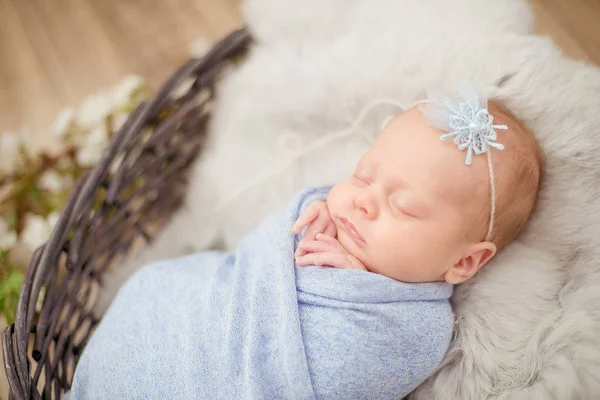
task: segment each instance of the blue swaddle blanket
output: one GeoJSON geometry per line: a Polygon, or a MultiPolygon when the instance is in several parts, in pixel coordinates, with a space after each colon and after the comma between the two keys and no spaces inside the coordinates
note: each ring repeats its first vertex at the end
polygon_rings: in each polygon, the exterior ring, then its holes
{"type": "Polygon", "coordinates": [[[124,285],[88,343],[77,367],[69,399],[398,399],[412,390],[430,374],[440,362],[451,340],[453,317],[449,301],[453,286],[445,283],[407,284],[365,271],[295,266],[293,255],[299,238],[289,232],[303,208],[313,200],[326,198],[328,187],[307,189],[298,194],[287,208],[271,216],[241,241],[235,252],[206,252],[154,264],[139,271],[124,285]]]}

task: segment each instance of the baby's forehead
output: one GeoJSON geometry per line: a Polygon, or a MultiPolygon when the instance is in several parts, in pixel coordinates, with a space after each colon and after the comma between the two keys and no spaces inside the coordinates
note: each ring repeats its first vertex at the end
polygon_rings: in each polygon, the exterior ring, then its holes
{"type": "Polygon", "coordinates": [[[434,196],[443,197],[452,202],[463,204],[476,197],[480,197],[481,186],[486,185],[488,173],[486,156],[475,157],[471,166],[465,165],[466,152],[459,150],[457,146],[452,140],[443,141],[439,138],[446,132],[431,126],[417,108],[415,107],[395,117],[381,133],[373,145],[371,158],[386,161],[393,167],[397,162],[397,169],[391,169],[391,173],[396,173],[403,175],[410,173],[419,178],[421,186],[427,189],[434,196]]]}
{"type": "MultiPolygon", "coordinates": [[[[407,158],[411,163],[402,164],[404,173],[411,168],[424,168],[428,174],[419,176],[423,181],[422,188],[426,189],[435,196],[457,204],[465,204],[470,207],[489,201],[490,175],[486,154],[474,155],[470,166],[465,165],[467,150],[461,151],[452,140],[441,141],[440,137],[448,132],[432,127],[416,105],[405,112],[394,117],[381,133],[374,144],[373,149],[381,154],[389,153],[390,149],[396,149],[399,156],[407,158]]],[[[503,150],[489,148],[494,172],[494,180],[498,195],[506,194],[518,182],[517,171],[518,166],[524,163],[541,163],[533,134],[507,109],[497,102],[488,101],[488,110],[494,119],[493,123],[507,126],[508,130],[497,130],[497,142],[504,146],[503,150]]]]}

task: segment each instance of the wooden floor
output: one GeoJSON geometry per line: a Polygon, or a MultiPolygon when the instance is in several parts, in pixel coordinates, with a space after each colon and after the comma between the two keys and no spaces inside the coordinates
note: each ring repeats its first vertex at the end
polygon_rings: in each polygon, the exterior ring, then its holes
{"type": "MultiPolygon", "coordinates": [[[[197,38],[202,37],[215,41],[242,23],[236,0],[0,0],[0,131],[27,131],[43,138],[57,113],[64,107],[77,105],[87,94],[117,82],[126,74],[135,73],[142,75],[156,88],[188,55],[188,44],[197,38]]],[[[600,65],[600,0],[531,0],[537,20],[539,32],[551,36],[571,57],[600,65]]]]}
{"type": "Polygon", "coordinates": [[[188,45],[197,38],[203,37],[214,41],[242,24],[237,0],[0,0],[0,131],[29,129],[37,134],[43,134],[63,107],[76,105],[89,93],[116,83],[127,74],[134,73],[142,75],[155,87],[189,56],[188,45]]]}
{"type": "MultiPolygon", "coordinates": [[[[215,41],[242,23],[237,0],[0,0],[0,131],[28,131],[39,137],[44,137],[57,113],[64,107],[77,105],[87,94],[117,82],[126,74],[135,73],[142,75],[156,88],[188,55],[188,44],[197,38],[202,37],[215,41]]],[[[540,33],[551,35],[569,56],[600,65],[600,0],[530,0],[534,8],[540,33]]]]}

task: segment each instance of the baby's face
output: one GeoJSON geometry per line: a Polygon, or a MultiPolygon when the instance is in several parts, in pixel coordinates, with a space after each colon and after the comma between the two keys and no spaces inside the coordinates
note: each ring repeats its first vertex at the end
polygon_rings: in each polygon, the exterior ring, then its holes
{"type": "Polygon", "coordinates": [[[447,272],[472,249],[473,243],[483,240],[487,227],[480,213],[489,209],[489,180],[485,157],[475,157],[471,166],[465,166],[465,153],[458,150],[452,141],[440,141],[441,131],[429,125],[419,111],[412,109],[392,120],[378,136],[369,150],[362,158],[351,177],[335,186],[329,194],[327,202],[330,213],[337,226],[339,242],[371,271],[405,282],[426,282],[447,280],[447,272]]]}

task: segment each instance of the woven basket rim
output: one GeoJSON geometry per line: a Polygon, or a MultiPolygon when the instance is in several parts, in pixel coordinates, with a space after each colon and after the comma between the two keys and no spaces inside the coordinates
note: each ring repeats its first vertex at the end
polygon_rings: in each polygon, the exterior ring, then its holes
{"type": "Polygon", "coordinates": [[[127,254],[135,237],[150,238],[148,225],[161,215],[172,215],[181,204],[186,173],[203,146],[210,115],[209,103],[214,99],[216,83],[220,73],[239,56],[245,53],[252,41],[249,31],[245,27],[234,31],[219,42],[202,58],[189,60],[170,76],[149,100],[139,105],[114,137],[97,165],[83,174],[70,193],[59,220],[48,241],[35,251],[28,267],[19,295],[15,322],[5,329],[2,336],[4,364],[10,388],[9,399],[58,399],[70,386],[72,378],[66,371],[68,362],[75,364],[82,349],[74,345],[73,341],[80,326],[69,328],[70,324],[57,321],[65,310],[78,310],[77,323],[90,323],[89,331],[81,342],[84,346],[98,320],[92,313],[85,310],[78,295],[89,299],[88,286],[97,284],[108,267],[101,262],[106,256],[110,260],[118,254],[127,254]],[[118,232],[106,232],[106,238],[125,237],[124,231],[134,232],[123,246],[112,247],[109,239],[101,238],[93,241],[99,225],[108,221],[113,206],[119,212],[119,206],[125,206],[123,221],[112,222],[118,232]],[[173,91],[189,78],[194,78],[194,83],[183,97],[174,98],[173,91]],[[140,196],[141,210],[137,216],[128,211],[133,202],[123,199],[127,196],[140,196]],[[67,271],[63,281],[59,277],[60,255],[66,260],[67,271]],[[36,315],[36,306],[43,287],[47,288],[41,312],[36,315]],[[47,381],[41,394],[36,387],[42,374],[47,381]],[[197,99],[199,92],[208,89],[210,96],[201,102],[197,99]],[[120,167],[113,174],[110,167],[123,155],[120,167]],[[168,194],[172,199],[165,200],[158,195],[150,195],[155,192],[168,194]],[[33,339],[33,352],[29,356],[28,351],[29,342],[33,339]],[[136,164],[141,173],[132,177],[136,164]],[[140,185],[140,189],[129,194],[134,185],[140,185]],[[104,249],[102,255],[94,255],[98,249],[104,249]],[[96,211],[94,201],[102,200],[96,211]],[[167,179],[165,173],[174,175],[167,179]],[[52,352],[61,356],[53,358],[52,352]],[[38,367],[31,369],[38,360],[38,367]],[[91,258],[82,260],[85,255],[91,258]]]}

